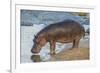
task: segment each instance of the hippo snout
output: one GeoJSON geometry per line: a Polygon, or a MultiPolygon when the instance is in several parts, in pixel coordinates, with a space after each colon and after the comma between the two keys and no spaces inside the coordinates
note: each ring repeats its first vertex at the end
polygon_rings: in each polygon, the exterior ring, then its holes
{"type": "Polygon", "coordinates": [[[34,53],[38,53],[38,51],[34,49],[31,49],[31,52],[34,53]]]}

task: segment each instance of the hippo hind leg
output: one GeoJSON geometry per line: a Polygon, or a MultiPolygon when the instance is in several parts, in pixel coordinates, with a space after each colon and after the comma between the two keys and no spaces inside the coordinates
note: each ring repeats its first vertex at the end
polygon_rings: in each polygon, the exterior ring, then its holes
{"type": "Polygon", "coordinates": [[[73,43],[73,47],[71,48],[78,48],[79,43],[80,39],[81,38],[78,38],[74,40],[73,43]]]}

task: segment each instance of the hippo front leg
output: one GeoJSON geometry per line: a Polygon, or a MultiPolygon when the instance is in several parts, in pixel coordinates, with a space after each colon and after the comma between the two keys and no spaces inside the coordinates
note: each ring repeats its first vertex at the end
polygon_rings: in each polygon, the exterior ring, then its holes
{"type": "Polygon", "coordinates": [[[52,41],[50,41],[50,54],[53,55],[55,54],[55,50],[56,42],[52,41]]]}

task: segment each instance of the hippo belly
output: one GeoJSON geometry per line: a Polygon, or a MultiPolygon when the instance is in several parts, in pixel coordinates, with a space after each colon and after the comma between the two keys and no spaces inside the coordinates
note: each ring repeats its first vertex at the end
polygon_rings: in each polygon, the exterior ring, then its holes
{"type": "Polygon", "coordinates": [[[73,38],[67,39],[69,38],[60,38],[56,40],[56,42],[65,43],[73,42],[74,39],[73,38]]]}

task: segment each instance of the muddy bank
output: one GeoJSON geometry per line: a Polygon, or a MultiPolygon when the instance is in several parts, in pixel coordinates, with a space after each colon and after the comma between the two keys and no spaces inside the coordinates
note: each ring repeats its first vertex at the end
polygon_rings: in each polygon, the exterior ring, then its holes
{"type": "Polygon", "coordinates": [[[89,48],[85,49],[87,48],[75,48],[71,50],[65,50],[57,54],[52,56],[51,59],[51,61],[62,61],[75,60],[85,60],[89,59],[89,48]]]}
{"type": "Polygon", "coordinates": [[[80,41],[79,48],[65,49],[59,53],[55,55],[52,56],[50,60],[51,61],[63,61],[76,60],[88,60],[89,58],[90,53],[89,48],[89,40],[87,39],[88,40],[84,40],[80,41]]]}

